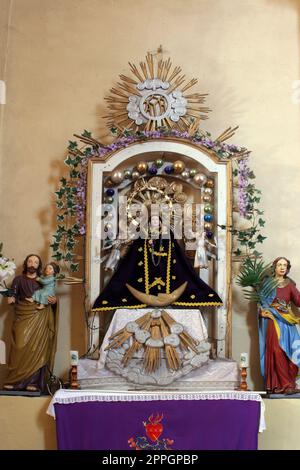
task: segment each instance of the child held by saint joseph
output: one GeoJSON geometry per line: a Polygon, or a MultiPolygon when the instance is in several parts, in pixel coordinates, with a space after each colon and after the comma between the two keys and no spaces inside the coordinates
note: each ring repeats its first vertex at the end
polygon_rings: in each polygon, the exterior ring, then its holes
{"type": "Polygon", "coordinates": [[[48,296],[55,296],[56,275],[58,274],[60,270],[59,266],[56,263],[52,262],[45,265],[44,270],[44,275],[37,278],[36,279],[39,283],[43,285],[43,287],[34,292],[31,298],[26,298],[27,301],[31,302],[35,302],[38,304],[37,309],[43,309],[48,303],[48,296]]]}

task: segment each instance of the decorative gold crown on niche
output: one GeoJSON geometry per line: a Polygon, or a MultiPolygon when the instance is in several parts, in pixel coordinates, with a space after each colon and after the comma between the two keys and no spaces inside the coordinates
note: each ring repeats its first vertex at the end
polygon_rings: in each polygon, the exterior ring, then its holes
{"type": "Polygon", "coordinates": [[[109,129],[115,128],[117,133],[121,133],[126,129],[134,132],[141,131],[154,131],[162,127],[168,129],[176,129],[182,132],[194,130],[198,128],[200,120],[208,119],[207,113],[211,110],[203,105],[207,94],[189,93],[186,92],[199,81],[194,78],[187,82],[180,66],[172,67],[171,59],[155,61],[153,54],[148,53],[145,62],[140,62],[139,67],[129,62],[130,69],[134,78],[119,74],[121,81],[115,87],[110,90],[111,95],[105,98],[108,103],[109,113],[106,117],[109,129]]]}

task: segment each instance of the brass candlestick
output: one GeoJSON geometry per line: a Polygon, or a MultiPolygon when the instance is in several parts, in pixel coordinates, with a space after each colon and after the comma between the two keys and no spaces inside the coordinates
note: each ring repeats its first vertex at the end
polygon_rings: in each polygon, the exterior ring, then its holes
{"type": "Polygon", "coordinates": [[[77,365],[73,365],[71,366],[70,375],[70,379],[71,389],[78,389],[77,372],[77,365]]]}
{"type": "Polygon", "coordinates": [[[248,389],[247,380],[247,367],[242,367],[240,376],[241,374],[240,390],[245,391],[249,390],[248,389]]]}

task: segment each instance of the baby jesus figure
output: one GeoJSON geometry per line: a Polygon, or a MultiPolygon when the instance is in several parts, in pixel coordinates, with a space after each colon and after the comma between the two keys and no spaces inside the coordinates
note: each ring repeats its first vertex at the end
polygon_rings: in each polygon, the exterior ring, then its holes
{"type": "Polygon", "coordinates": [[[39,310],[44,308],[48,303],[48,296],[55,296],[56,275],[58,274],[60,270],[59,266],[56,263],[52,262],[45,265],[44,271],[44,275],[35,279],[44,286],[40,289],[36,290],[30,298],[24,299],[30,302],[35,302],[38,304],[37,309],[39,310]]]}

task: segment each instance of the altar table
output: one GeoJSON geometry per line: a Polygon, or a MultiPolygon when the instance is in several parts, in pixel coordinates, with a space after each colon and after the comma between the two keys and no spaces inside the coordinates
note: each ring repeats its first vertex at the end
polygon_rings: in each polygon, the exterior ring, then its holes
{"type": "Polygon", "coordinates": [[[58,449],[63,450],[128,450],[133,449],[162,450],[166,449],[177,450],[252,450],[257,449],[258,432],[264,430],[264,405],[260,395],[255,392],[225,391],[215,392],[190,392],[186,393],[162,391],[154,392],[131,392],[68,390],[58,390],[52,399],[47,412],[56,419],[58,449]]]}

